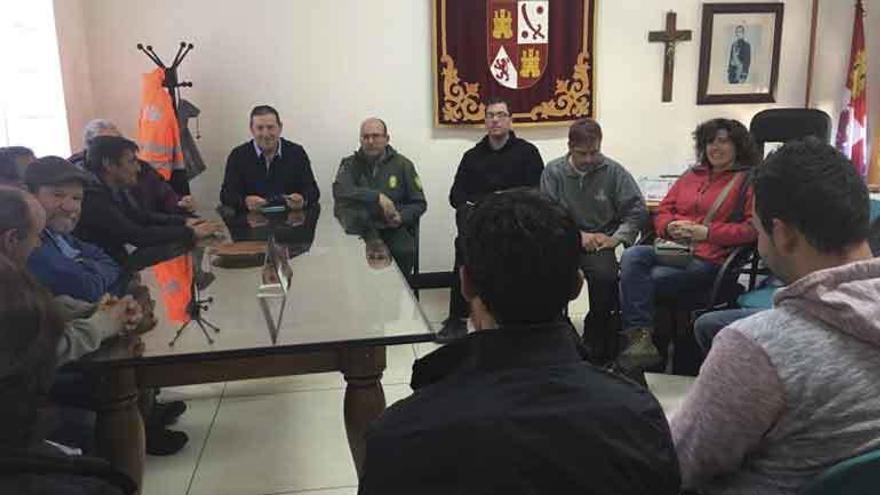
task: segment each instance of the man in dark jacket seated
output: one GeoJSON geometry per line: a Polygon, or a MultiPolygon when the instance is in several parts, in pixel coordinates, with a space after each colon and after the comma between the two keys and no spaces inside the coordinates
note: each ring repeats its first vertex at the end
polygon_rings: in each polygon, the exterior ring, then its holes
{"type": "MultiPolygon", "coordinates": [[[[195,212],[195,203],[191,195],[179,197],[171,186],[150,164],[145,161],[138,159],[140,169],[137,184],[126,191],[126,199],[133,202],[140,207],[150,211],[189,216],[195,212]]],[[[86,124],[83,134],[84,149],[68,158],[71,163],[81,169],[85,170],[87,150],[96,137],[103,136],[111,136],[124,137],[115,124],[107,119],[94,119],[86,124]]]]}
{"type": "Polygon", "coordinates": [[[253,108],[250,115],[250,128],[253,139],[234,148],[228,156],[220,197],[223,206],[236,212],[254,212],[266,207],[280,207],[300,210],[319,202],[320,194],[307,153],[301,145],[281,138],[283,126],[276,108],[266,105],[260,105],[253,108]]]}
{"type": "Polygon", "coordinates": [[[537,192],[516,191],[492,194],[477,207],[463,231],[464,263],[460,272],[462,291],[470,306],[470,319],[476,331],[416,361],[411,384],[416,393],[390,407],[369,431],[360,494],[416,493],[425,494],[664,494],[677,495],[680,482],[676,457],[664,413],[649,392],[624,379],[587,364],[578,353],[573,329],[563,317],[563,308],[582,291],[583,276],[579,269],[580,237],[577,225],[563,208],[537,192]]]}
{"type": "Polygon", "coordinates": [[[137,144],[122,137],[110,136],[99,136],[94,139],[87,152],[87,167],[99,180],[87,186],[83,202],[81,219],[73,234],[80,239],[98,245],[126,269],[132,272],[184,253],[192,247],[197,240],[207,238],[222,230],[222,225],[195,218],[152,212],[138,207],[125,199],[124,190],[137,184],[140,167],[136,159],[137,144]],[[131,245],[139,249],[130,255],[125,245],[131,245]]]}

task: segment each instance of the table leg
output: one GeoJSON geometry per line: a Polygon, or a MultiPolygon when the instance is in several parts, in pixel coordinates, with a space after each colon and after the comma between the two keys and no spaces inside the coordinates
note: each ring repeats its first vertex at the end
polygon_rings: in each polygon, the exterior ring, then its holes
{"type": "Polygon", "coordinates": [[[107,460],[116,468],[125,473],[136,483],[140,490],[143,477],[145,450],[145,436],[143,419],[138,407],[138,393],[134,369],[115,369],[105,373],[101,378],[98,394],[96,436],[99,455],[107,460]]]}
{"type": "Polygon", "coordinates": [[[358,477],[361,478],[366,452],[366,435],[369,425],[382,414],[386,406],[384,393],[381,383],[381,379],[386,363],[385,347],[348,349],[341,352],[341,369],[347,383],[344,401],[344,414],[347,437],[358,477]]]}

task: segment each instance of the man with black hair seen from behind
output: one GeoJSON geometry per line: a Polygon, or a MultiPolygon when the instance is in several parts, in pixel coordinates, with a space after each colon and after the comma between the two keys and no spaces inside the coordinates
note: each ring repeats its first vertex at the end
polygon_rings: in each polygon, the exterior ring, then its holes
{"type": "MultiPolygon", "coordinates": [[[[495,192],[521,187],[539,188],[544,163],[539,151],[533,144],[516,136],[511,129],[513,119],[508,101],[494,96],[485,102],[485,125],[487,133],[478,143],[464,154],[458,167],[448,200],[456,212],[456,224],[458,232],[462,232],[470,212],[480,201],[495,192]]],[[[449,341],[467,334],[466,321],[469,309],[462,296],[458,278],[454,274],[450,294],[449,313],[438,336],[440,341],[449,341]]],[[[455,259],[453,273],[457,273],[462,263],[460,240],[455,240],[455,259]]]]}
{"type": "Polygon", "coordinates": [[[584,362],[577,350],[577,337],[562,313],[568,302],[579,294],[584,280],[579,268],[581,251],[580,230],[566,210],[540,192],[519,190],[490,195],[476,208],[462,234],[464,262],[459,274],[475,332],[436,350],[414,363],[411,385],[415,393],[391,406],[373,425],[368,434],[364,470],[359,492],[363,495],[398,493],[440,494],[465,493],[516,495],[538,493],[558,494],[677,495],[680,477],[664,412],[649,391],[584,362]]]}

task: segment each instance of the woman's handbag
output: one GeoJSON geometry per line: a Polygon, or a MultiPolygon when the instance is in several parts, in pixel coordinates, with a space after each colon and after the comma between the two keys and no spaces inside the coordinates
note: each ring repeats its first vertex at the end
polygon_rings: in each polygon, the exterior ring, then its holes
{"type": "Polygon", "coordinates": [[[656,259],[656,263],[659,265],[684,268],[692,261],[694,249],[692,244],[688,243],[687,244],[661,238],[657,238],[654,243],[654,251],[656,259]]]}
{"type": "MultiPolygon", "coordinates": [[[[668,266],[682,268],[686,267],[693,260],[694,254],[694,245],[691,243],[683,243],[658,237],[654,243],[654,250],[656,261],[658,265],[668,266]]],[[[702,222],[702,224],[708,227],[711,223],[720,207],[729,195],[734,186],[739,182],[744,173],[737,173],[728,183],[716,199],[702,222]]]]}

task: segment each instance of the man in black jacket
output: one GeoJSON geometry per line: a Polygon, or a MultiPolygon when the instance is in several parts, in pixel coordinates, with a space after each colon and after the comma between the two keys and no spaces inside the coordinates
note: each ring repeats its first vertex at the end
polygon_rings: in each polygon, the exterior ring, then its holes
{"type": "MultiPolygon", "coordinates": [[[[538,149],[526,140],[517,137],[511,129],[512,119],[508,103],[501,98],[491,98],[486,103],[485,111],[487,135],[463,156],[456,173],[449,197],[450,204],[456,211],[457,232],[461,232],[471,209],[487,196],[496,192],[519,187],[539,187],[544,164],[538,149]]],[[[441,340],[452,340],[466,334],[467,305],[462,297],[458,279],[454,276],[450,296],[449,313],[440,333],[441,340]]],[[[454,272],[458,272],[462,262],[460,241],[456,238],[454,272]]]]}
{"type": "Polygon", "coordinates": [[[561,314],[568,301],[580,293],[584,277],[579,270],[580,236],[576,223],[562,207],[534,191],[512,191],[491,196],[476,209],[463,232],[464,264],[460,273],[463,292],[471,307],[471,320],[476,331],[416,361],[412,379],[413,395],[393,405],[374,424],[368,434],[364,470],[359,492],[363,495],[407,493],[430,494],[605,494],[676,495],[680,487],[677,460],[664,413],[651,393],[627,380],[585,363],[576,349],[576,334],[561,314]]]}
{"type": "Polygon", "coordinates": [[[110,136],[100,136],[95,138],[87,152],[87,168],[99,179],[86,187],[83,203],[81,219],[73,235],[80,239],[100,246],[129,272],[133,272],[184,252],[198,240],[206,238],[221,230],[222,225],[195,218],[157,213],[142,209],[125,200],[124,190],[137,184],[140,166],[136,158],[137,144],[122,137],[110,136]],[[125,245],[134,246],[139,249],[129,256],[125,245]]]}
{"type": "Polygon", "coordinates": [[[233,149],[228,158],[220,198],[222,204],[238,212],[255,211],[266,205],[287,207],[298,210],[318,202],[320,193],[311,168],[309,159],[303,147],[280,137],[283,127],[277,110],[267,105],[261,105],[252,109],[250,117],[250,128],[253,139],[233,149]]]}

